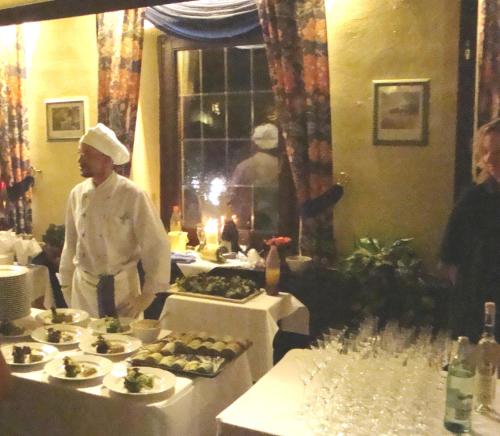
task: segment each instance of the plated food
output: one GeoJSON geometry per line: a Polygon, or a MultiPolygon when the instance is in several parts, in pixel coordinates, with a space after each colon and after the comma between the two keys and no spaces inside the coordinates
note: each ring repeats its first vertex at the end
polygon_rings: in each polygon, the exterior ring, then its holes
{"type": "Polygon", "coordinates": [[[104,377],[103,384],[111,391],[120,394],[140,396],[166,393],[175,389],[176,377],[171,373],[158,368],[144,367],[131,367],[126,369],[124,373],[111,373],[104,377]]]}
{"type": "Polygon", "coordinates": [[[32,338],[38,342],[54,345],[67,346],[78,344],[85,333],[85,329],[78,326],[60,324],[62,325],[57,325],[43,326],[39,327],[32,332],[32,338]]]}
{"type": "Polygon", "coordinates": [[[237,276],[229,277],[215,276],[211,276],[205,273],[187,277],[181,277],[176,280],[175,287],[177,292],[189,294],[209,296],[215,298],[233,300],[247,300],[257,295],[261,292],[254,281],[237,276]]]}
{"type": "Polygon", "coordinates": [[[142,343],[139,339],[125,335],[115,334],[102,334],[104,335],[92,336],[86,336],[81,339],[80,346],[81,350],[89,354],[100,355],[105,355],[110,357],[123,356],[134,352],[141,347],[142,343]]]}
{"type": "Polygon", "coordinates": [[[57,348],[50,345],[26,342],[19,343],[2,345],[1,351],[7,363],[13,366],[27,366],[47,362],[53,358],[58,352],[57,348]]]}
{"type": "Polygon", "coordinates": [[[49,374],[52,377],[63,380],[71,380],[78,381],[94,379],[108,374],[112,368],[112,362],[105,358],[99,356],[77,355],[67,355],[53,360],[45,365],[45,372],[49,374]]]}
{"type": "Polygon", "coordinates": [[[34,319],[30,317],[20,319],[13,321],[0,321],[0,338],[11,339],[15,339],[29,336],[31,333],[31,331],[39,325],[34,319]]]}
{"type": "Polygon", "coordinates": [[[108,317],[98,319],[94,320],[89,323],[89,327],[94,333],[98,334],[115,333],[128,334],[132,332],[130,325],[133,320],[135,319],[131,318],[121,317],[122,318],[108,317]]]}
{"type": "Polygon", "coordinates": [[[35,316],[38,320],[47,325],[52,324],[79,324],[87,320],[89,317],[88,313],[82,310],[66,308],[61,309],[61,308],[56,309],[52,308],[51,310],[47,310],[40,313],[35,316]]]}

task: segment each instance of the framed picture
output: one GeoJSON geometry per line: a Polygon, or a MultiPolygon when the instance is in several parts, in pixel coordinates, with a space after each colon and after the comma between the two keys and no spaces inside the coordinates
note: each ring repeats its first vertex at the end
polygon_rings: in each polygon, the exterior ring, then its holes
{"type": "Polygon", "coordinates": [[[428,127],[430,84],[429,79],[419,79],[417,80],[380,80],[374,81],[374,118],[373,139],[374,145],[426,145],[428,141],[428,127]]]}
{"type": "Polygon", "coordinates": [[[85,115],[84,98],[77,98],[73,99],[45,100],[46,107],[47,127],[47,138],[49,141],[54,140],[75,140],[80,138],[85,132],[85,115]]]}

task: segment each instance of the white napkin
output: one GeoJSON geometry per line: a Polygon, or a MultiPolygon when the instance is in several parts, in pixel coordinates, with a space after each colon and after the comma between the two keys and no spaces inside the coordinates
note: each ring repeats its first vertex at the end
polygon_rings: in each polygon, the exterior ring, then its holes
{"type": "Polygon", "coordinates": [[[14,248],[18,264],[23,265],[27,265],[32,257],[33,257],[40,253],[42,250],[38,242],[34,239],[25,240],[18,238],[14,244],[14,248]]]}
{"type": "Polygon", "coordinates": [[[13,247],[15,243],[17,240],[16,233],[11,230],[7,231],[0,231],[0,254],[8,254],[12,252],[13,252],[14,248],[13,247]]]}

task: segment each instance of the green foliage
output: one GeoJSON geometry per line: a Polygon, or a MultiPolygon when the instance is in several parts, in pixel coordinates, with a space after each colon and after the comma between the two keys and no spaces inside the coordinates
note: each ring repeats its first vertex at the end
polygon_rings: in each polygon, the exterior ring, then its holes
{"type": "Polygon", "coordinates": [[[353,253],[342,261],[339,268],[343,276],[344,281],[352,293],[354,314],[362,318],[368,316],[378,316],[382,322],[389,320],[397,320],[404,325],[436,325],[435,308],[443,300],[442,293],[444,286],[435,278],[426,274],[423,269],[422,262],[417,256],[411,245],[413,238],[399,239],[388,245],[383,245],[378,239],[366,237],[359,240],[353,253]]]}

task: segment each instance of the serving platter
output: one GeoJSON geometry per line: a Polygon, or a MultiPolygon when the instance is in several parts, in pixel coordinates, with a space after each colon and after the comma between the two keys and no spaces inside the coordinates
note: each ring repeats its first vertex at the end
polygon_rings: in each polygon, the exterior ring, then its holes
{"type": "Polygon", "coordinates": [[[236,299],[219,296],[215,295],[189,292],[182,290],[175,284],[170,287],[168,292],[177,295],[192,297],[197,298],[227,302],[239,304],[243,304],[251,300],[266,291],[262,288],[258,289],[254,292],[246,297],[241,299],[236,299]]]}
{"type": "Polygon", "coordinates": [[[31,337],[36,341],[41,343],[48,344],[56,346],[64,346],[77,345],[80,341],[82,337],[86,334],[86,329],[79,326],[67,324],[54,324],[47,326],[41,326],[36,329],[32,332],[31,337]],[[47,337],[49,328],[60,331],[62,338],[60,342],[51,342],[47,337]],[[64,339],[67,338],[72,338],[70,339],[64,339]]]}
{"type": "Polygon", "coordinates": [[[0,349],[4,357],[7,364],[14,367],[27,367],[44,363],[48,362],[56,356],[59,352],[57,348],[51,345],[37,343],[35,342],[20,342],[18,343],[6,344],[0,347],[0,349]],[[43,355],[42,359],[35,362],[15,363],[13,359],[12,353],[14,346],[23,347],[30,347],[30,349],[35,350],[39,354],[43,355]]]}
{"type": "Polygon", "coordinates": [[[112,353],[100,353],[96,351],[96,346],[92,345],[97,341],[97,337],[92,335],[87,335],[82,338],[80,342],[80,348],[83,352],[97,356],[118,357],[124,357],[138,350],[142,346],[142,341],[137,338],[120,334],[103,334],[102,337],[112,345],[119,345],[124,347],[125,351],[112,353]]]}
{"type": "Polygon", "coordinates": [[[51,310],[46,310],[37,314],[36,319],[46,325],[71,324],[80,324],[84,322],[89,319],[89,314],[85,311],[77,309],[65,308],[58,308],[57,313],[65,315],[72,315],[73,319],[71,322],[55,323],[52,322],[52,314],[51,310]]]}
{"type": "Polygon", "coordinates": [[[103,376],[109,373],[113,367],[113,363],[109,360],[101,356],[79,355],[71,355],[70,358],[77,364],[96,369],[96,373],[86,376],[67,377],[64,364],[64,356],[51,361],[45,365],[44,369],[47,374],[54,378],[67,381],[82,381],[95,379],[103,376]]]}
{"type": "Polygon", "coordinates": [[[127,373],[127,369],[112,372],[105,376],[103,380],[103,385],[111,391],[119,394],[131,396],[142,396],[153,395],[167,392],[175,389],[176,380],[176,376],[170,372],[162,369],[149,367],[139,367],[139,371],[144,374],[153,378],[153,388],[144,388],[139,392],[129,392],[124,386],[124,378],[127,373]]]}

